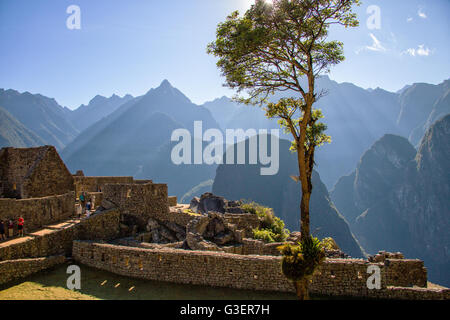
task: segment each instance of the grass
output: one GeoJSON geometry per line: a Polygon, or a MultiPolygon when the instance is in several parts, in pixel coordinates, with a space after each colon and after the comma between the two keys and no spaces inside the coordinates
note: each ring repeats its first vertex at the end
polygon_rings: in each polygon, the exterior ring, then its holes
{"type": "Polygon", "coordinates": [[[75,291],[68,290],[66,286],[67,276],[66,271],[68,265],[63,265],[51,270],[45,271],[12,284],[7,287],[0,288],[0,300],[287,300],[296,299],[295,294],[240,290],[225,288],[216,288],[204,286],[186,285],[129,278],[81,265],[81,290],[75,291]]]}

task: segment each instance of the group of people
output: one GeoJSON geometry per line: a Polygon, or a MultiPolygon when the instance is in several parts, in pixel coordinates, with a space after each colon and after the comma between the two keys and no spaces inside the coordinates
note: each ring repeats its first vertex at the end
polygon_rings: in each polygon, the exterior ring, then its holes
{"type": "MultiPolygon", "coordinates": [[[[14,237],[14,229],[15,225],[13,220],[11,218],[7,221],[0,220],[0,241],[2,241],[7,240],[6,231],[7,229],[8,231],[8,238],[10,238],[14,237]]],[[[24,226],[25,222],[23,218],[23,217],[20,216],[17,220],[17,224],[18,236],[23,238],[24,234],[24,226]]]]}
{"type": "Polygon", "coordinates": [[[86,203],[86,198],[84,194],[84,193],[79,196],[79,202],[76,207],[78,218],[81,218],[82,213],[85,212],[87,218],[88,217],[90,216],[93,205],[92,204],[92,199],[89,199],[86,203]]]}

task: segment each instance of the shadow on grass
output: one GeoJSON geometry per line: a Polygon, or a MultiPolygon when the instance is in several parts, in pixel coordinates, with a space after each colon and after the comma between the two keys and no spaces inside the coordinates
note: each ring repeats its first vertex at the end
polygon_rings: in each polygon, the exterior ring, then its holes
{"type": "MultiPolygon", "coordinates": [[[[78,293],[85,295],[86,300],[91,297],[104,300],[296,300],[295,294],[272,292],[265,292],[224,288],[216,288],[204,286],[178,284],[129,278],[104,271],[80,265],[81,271],[81,290],[77,290],[78,293]]],[[[0,296],[3,290],[8,290],[8,292],[14,292],[14,290],[25,290],[20,285],[26,282],[34,284],[31,288],[27,287],[27,292],[20,292],[21,299],[34,299],[44,290],[55,291],[56,299],[62,300],[66,299],[79,298],[81,297],[66,289],[67,278],[71,275],[65,273],[69,264],[64,264],[49,270],[41,272],[37,274],[0,288],[0,296]]]]}

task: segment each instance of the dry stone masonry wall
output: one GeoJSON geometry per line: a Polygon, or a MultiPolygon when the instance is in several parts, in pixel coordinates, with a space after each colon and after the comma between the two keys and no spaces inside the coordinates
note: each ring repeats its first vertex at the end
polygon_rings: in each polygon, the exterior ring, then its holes
{"type": "Polygon", "coordinates": [[[169,213],[168,194],[168,189],[166,184],[160,184],[146,183],[144,184],[106,184],[103,188],[103,199],[114,204],[114,205],[120,209],[121,215],[134,217],[141,229],[144,229],[149,218],[162,219],[166,217],[169,213]]]}
{"type": "Polygon", "coordinates": [[[53,256],[49,257],[30,259],[21,259],[17,260],[7,261],[0,262],[0,285],[5,284],[12,281],[23,278],[36,273],[40,271],[48,269],[60,264],[64,263],[67,259],[63,256],[53,256]]]}
{"type": "Polygon", "coordinates": [[[73,178],[64,163],[59,156],[55,148],[50,146],[43,146],[45,147],[23,149],[11,148],[5,148],[0,150],[0,196],[7,198],[19,198],[24,199],[64,194],[74,190],[74,183],[73,178]]]}
{"type": "MultiPolygon", "coordinates": [[[[80,263],[93,267],[126,276],[144,279],[180,283],[255,290],[290,292],[295,292],[292,283],[285,278],[281,271],[281,257],[269,256],[247,256],[218,252],[196,251],[190,251],[175,249],[152,249],[134,248],[89,242],[75,241],[73,248],[73,258],[80,263]]],[[[320,268],[311,285],[312,294],[354,297],[407,299],[450,299],[450,290],[446,289],[407,288],[398,286],[405,281],[411,285],[416,284],[414,279],[404,280],[398,268],[391,269],[389,264],[384,263],[372,263],[361,260],[339,259],[329,259],[320,268]],[[371,264],[380,267],[382,288],[378,290],[371,290],[367,289],[368,268],[371,264]]],[[[424,271],[422,263],[416,272],[424,271]]]]}
{"type": "Polygon", "coordinates": [[[72,252],[73,241],[77,239],[82,240],[89,240],[106,241],[114,239],[119,235],[120,212],[116,209],[110,210],[96,214],[80,222],[74,221],[70,221],[55,225],[49,227],[27,235],[25,238],[21,238],[16,243],[8,245],[0,244],[0,261],[28,258],[36,258],[62,254],[70,256],[72,252]]]}
{"type": "MultiPolygon", "coordinates": [[[[0,220],[6,221],[11,219],[16,223],[19,216],[23,217],[25,221],[25,231],[30,232],[42,228],[47,225],[69,219],[74,215],[75,203],[74,192],[69,192],[69,193],[62,195],[39,198],[17,200],[15,199],[0,199],[0,220]]],[[[15,233],[17,235],[17,227],[14,227],[15,233]]]]}
{"type": "Polygon", "coordinates": [[[108,184],[130,184],[134,183],[133,177],[86,177],[82,175],[76,175],[72,178],[74,178],[74,182],[76,194],[78,198],[82,192],[102,192],[105,185],[108,184]]]}

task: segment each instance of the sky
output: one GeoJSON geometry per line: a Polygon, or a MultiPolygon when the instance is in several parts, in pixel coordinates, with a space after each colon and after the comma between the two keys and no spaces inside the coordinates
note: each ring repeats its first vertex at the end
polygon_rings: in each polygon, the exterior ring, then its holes
{"type": "MultiPolygon", "coordinates": [[[[56,99],[59,104],[74,109],[82,104],[86,104],[96,95],[110,96],[114,94],[139,96],[158,86],[165,78],[184,93],[195,103],[200,104],[225,95],[232,96],[233,92],[222,86],[224,80],[216,66],[216,58],[206,54],[206,45],[214,40],[217,24],[224,20],[228,14],[235,10],[243,12],[251,6],[253,0],[90,0],[0,0],[0,88],[37,93],[56,99]],[[72,4],[80,9],[80,28],[68,28],[74,25],[72,4]]],[[[409,84],[420,82],[437,84],[450,78],[450,0],[363,0],[363,4],[355,10],[361,23],[358,28],[347,29],[333,26],[329,37],[343,42],[346,60],[332,69],[330,77],[339,82],[351,82],[364,88],[382,88],[394,92],[409,84]]]]}

